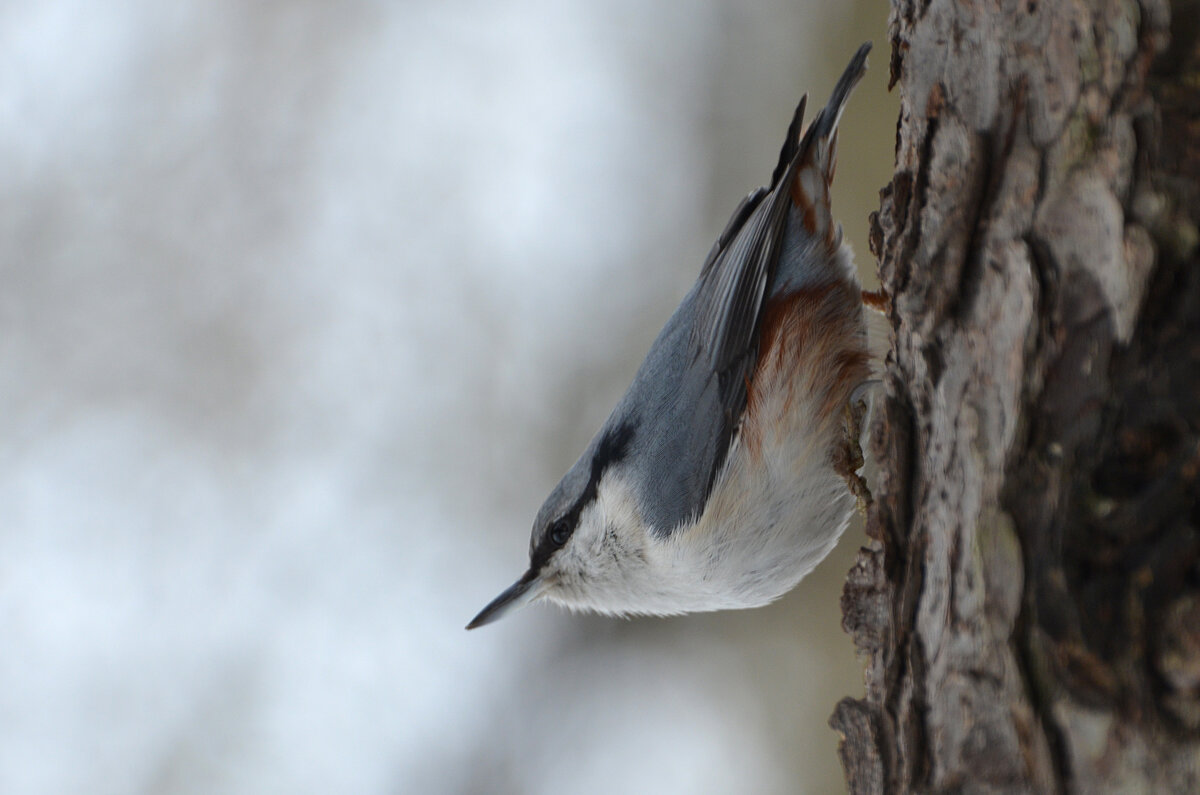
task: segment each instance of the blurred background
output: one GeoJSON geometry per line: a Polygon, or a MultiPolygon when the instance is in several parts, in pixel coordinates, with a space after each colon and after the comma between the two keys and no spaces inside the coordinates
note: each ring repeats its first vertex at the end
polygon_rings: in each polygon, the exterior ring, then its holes
{"type": "Polygon", "coordinates": [[[768,609],[661,620],[600,620],[536,606],[472,634],[462,626],[523,571],[533,513],[603,420],[740,198],[769,177],[795,102],[807,90],[818,108],[858,43],[875,40],[872,67],[844,118],[835,202],[866,279],[875,280],[865,234],[892,162],[897,100],[887,94],[886,4],[775,0],[431,2],[178,0],[0,2],[0,793],[825,793],[845,790],[828,717],[839,697],[861,693],[861,668],[840,625],[840,585],[864,536],[856,523],[833,556],[794,592],[768,609]]]}

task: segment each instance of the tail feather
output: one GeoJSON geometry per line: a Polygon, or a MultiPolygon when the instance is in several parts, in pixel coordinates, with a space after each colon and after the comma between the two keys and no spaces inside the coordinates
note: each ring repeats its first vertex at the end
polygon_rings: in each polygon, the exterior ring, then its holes
{"type": "MultiPolygon", "coordinates": [[[[817,238],[822,239],[833,249],[840,245],[841,233],[832,216],[830,190],[836,165],[837,127],[846,104],[853,89],[865,73],[867,55],[872,47],[869,41],[860,47],[839,79],[826,106],[819,111],[794,148],[785,143],[780,164],[776,170],[776,179],[783,177],[786,170],[784,155],[790,155],[786,161],[793,171],[789,188],[792,200],[802,219],[807,232],[817,238]]],[[[789,143],[794,140],[794,130],[789,128],[789,143]]],[[[799,126],[798,114],[792,121],[793,128],[799,126]]],[[[797,114],[802,112],[804,104],[803,99],[797,114]]]]}
{"type": "Polygon", "coordinates": [[[806,143],[815,136],[818,139],[827,138],[834,133],[850,94],[865,73],[867,56],[872,47],[871,42],[865,42],[856,52],[837,83],[826,106],[819,112],[806,132],[800,150],[804,149],[806,143]]]}

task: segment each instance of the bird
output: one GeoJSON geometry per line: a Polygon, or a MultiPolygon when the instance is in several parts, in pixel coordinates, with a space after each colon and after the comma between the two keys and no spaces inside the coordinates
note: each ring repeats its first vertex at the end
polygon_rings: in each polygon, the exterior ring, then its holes
{"type": "Polygon", "coordinates": [[[845,413],[872,378],[863,302],[870,303],[857,278],[852,252],[831,212],[830,191],[836,165],[838,124],[851,93],[866,71],[869,41],[854,54],[825,105],[801,134],[807,94],[796,108],[770,182],[743,198],[707,256],[697,281],[656,338],[626,392],[584,451],[545,500],[533,524],[526,572],[475,616],[466,629],[480,628],[533,601],[549,601],[571,609],[616,616],[663,615],[763,606],[789,591],[833,549],[857,505],[839,462],[846,434],[845,413]]]}

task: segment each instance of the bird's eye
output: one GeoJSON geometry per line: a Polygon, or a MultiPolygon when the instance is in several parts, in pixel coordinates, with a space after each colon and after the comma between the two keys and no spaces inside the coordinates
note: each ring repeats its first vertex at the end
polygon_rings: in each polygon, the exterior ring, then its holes
{"type": "Polygon", "coordinates": [[[550,526],[549,537],[554,546],[561,547],[566,543],[570,535],[570,529],[565,519],[558,519],[550,526]]]}

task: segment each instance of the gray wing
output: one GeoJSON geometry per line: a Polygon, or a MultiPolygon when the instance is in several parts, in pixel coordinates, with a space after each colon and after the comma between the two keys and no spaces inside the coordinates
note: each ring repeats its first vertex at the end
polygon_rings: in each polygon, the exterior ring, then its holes
{"type": "Polygon", "coordinates": [[[813,157],[823,157],[833,150],[813,145],[831,140],[849,93],[864,73],[869,43],[859,48],[835,88],[830,100],[801,139],[805,99],[797,107],[769,187],[757,190],[740,203],[707,259],[697,283],[660,334],[626,394],[597,439],[620,429],[631,429],[625,466],[635,470],[633,479],[645,520],[664,536],[700,514],[722,467],[747,402],[746,386],[757,360],[760,323],[768,288],[779,265],[780,250],[793,201],[792,188],[799,167],[813,157]]]}
{"type": "Polygon", "coordinates": [[[768,285],[775,268],[791,202],[787,186],[794,169],[798,133],[806,103],[802,100],[795,114],[770,187],[757,189],[742,201],[709,254],[698,281],[655,342],[626,395],[606,424],[606,428],[630,423],[634,428],[628,466],[638,469],[641,502],[646,521],[664,535],[700,514],[725,459],[746,403],[746,385],[757,360],[758,329],[768,285]]]}

